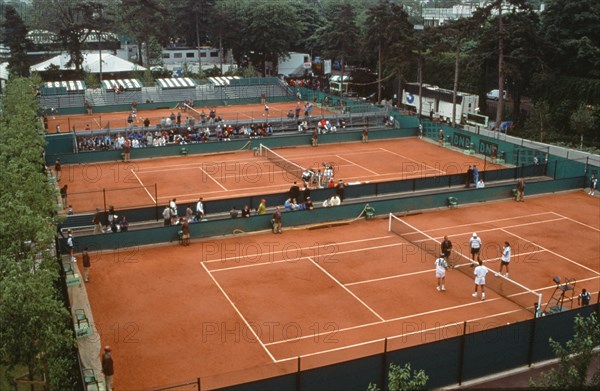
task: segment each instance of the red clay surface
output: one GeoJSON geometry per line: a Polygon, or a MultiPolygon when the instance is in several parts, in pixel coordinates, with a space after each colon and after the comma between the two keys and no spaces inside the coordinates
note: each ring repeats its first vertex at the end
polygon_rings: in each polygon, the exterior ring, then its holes
{"type": "MultiPolygon", "coordinates": [[[[116,369],[115,388],[121,390],[137,390],[174,384],[201,377],[203,390],[294,371],[300,355],[302,369],[381,352],[386,336],[391,350],[453,336],[462,332],[463,321],[468,321],[468,333],[530,318],[532,313],[489,290],[486,302],[472,298],[473,278],[455,270],[447,271],[446,292],[435,291],[434,256],[419,252],[387,229],[387,219],[363,220],[330,228],[286,230],[284,213],[284,234],[275,236],[271,232],[192,241],[189,247],[170,245],[106,251],[92,255],[92,269],[87,289],[102,343],[112,345],[116,369]]],[[[507,201],[434,211],[404,217],[405,221],[439,240],[447,234],[454,243],[456,262],[464,265],[468,239],[475,230],[483,241],[483,257],[489,269],[498,270],[498,251],[504,241],[510,241],[513,251],[510,274],[512,279],[543,294],[545,304],[555,287],[552,278],[558,276],[577,279],[576,291],[584,287],[593,293],[592,301],[596,301],[600,285],[600,201],[580,191],[527,199],[523,204],[507,201]]]]}
{"type": "MultiPolygon", "coordinates": [[[[197,201],[200,194],[206,200],[275,193],[287,191],[293,181],[299,179],[272,164],[264,157],[255,156],[251,150],[210,155],[195,155],[156,159],[63,166],[60,186],[68,185],[68,204],[72,205],[75,213],[92,212],[97,207],[104,208],[104,198],[103,189],[106,189],[106,206],[114,205],[117,210],[126,208],[165,204],[172,198],[176,198],[179,205],[197,201]]],[[[502,167],[462,153],[415,138],[406,139],[322,145],[317,148],[303,147],[276,149],[277,153],[304,168],[322,169],[322,162],[331,163],[335,168],[335,178],[350,182],[377,182],[410,178],[464,173],[469,165],[475,164],[488,170],[498,169],[502,167]]],[[[307,146],[311,135],[307,135],[307,146]]],[[[135,160],[135,149],[131,155],[135,160]]]]}
{"type": "MultiPolygon", "coordinates": [[[[268,103],[269,109],[268,115],[265,114],[264,105],[257,104],[247,105],[219,106],[212,107],[206,106],[196,107],[183,111],[175,108],[146,110],[138,110],[137,119],[134,123],[137,129],[142,128],[144,119],[149,118],[151,127],[159,124],[162,117],[166,117],[173,113],[182,115],[182,124],[186,117],[194,117],[197,123],[202,110],[208,117],[211,107],[215,109],[217,115],[226,121],[235,120],[275,121],[286,117],[290,109],[295,110],[298,101],[286,102],[268,103]]],[[[121,112],[82,114],[48,116],[48,133],[56,133],[56,126],[60,125],[62,134],[75,128],[75,132],[89,130],[103,129],[108,124],[111,129],[128,127],[127,119],[131,111],[121,112]]],[[[313,118],[333,114],[333,111],[316,106],[312,113],[313,118]]],[[[299,101],[302,109],[307,101],[299,101]]],[[[129,104],[130,102],[122,102],[129,104]]]]}

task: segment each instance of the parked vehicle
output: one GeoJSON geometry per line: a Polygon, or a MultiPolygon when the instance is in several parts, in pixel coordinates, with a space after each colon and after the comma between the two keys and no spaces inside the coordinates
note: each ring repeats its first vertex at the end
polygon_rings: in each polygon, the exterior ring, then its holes
{"type": "MultiPolygon", "coordinates": [[[[498,89],[493,89],[486,94],[487,99],[498,101],[499,99],[500,94],[498,89]]],[[[505,89],[503,92],[503,100],[506,100],[507,96],[507,93],[505,89]]]]}

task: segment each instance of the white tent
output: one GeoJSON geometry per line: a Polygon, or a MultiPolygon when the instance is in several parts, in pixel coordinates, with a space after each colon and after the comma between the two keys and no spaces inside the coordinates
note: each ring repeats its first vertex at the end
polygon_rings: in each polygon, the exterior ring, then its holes
{"type": "MultiPolygon", "coordinates": [[[[122,59],[104,51],[101,56],[102,62],[102,73],[113,73],[133,71],[144,71],[146,68],[122,59]]],[[[66,53],[63,53],[41,63],[31,66],[31,72],[45,72],[50,65],[56,65],[62,70],[73,70],[76,68],[72,65],[68,67],[66,65],[70,59],[70,55],[66,53]]],[[[92,73],[100,73],[100,56],[99,52],[95,51],[93,52],[83,52],[84,60],[82,66],[82,70],[92,73]]]]}

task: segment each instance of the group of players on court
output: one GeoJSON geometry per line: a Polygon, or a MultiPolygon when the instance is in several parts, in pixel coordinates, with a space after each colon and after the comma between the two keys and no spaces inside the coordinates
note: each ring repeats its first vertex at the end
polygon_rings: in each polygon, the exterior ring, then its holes
{"type": "MultiPolygon", "coordinates": [[[[483,263],[480,256],[482,245],[482,240],[474,232],[469,240],[471,256],[473,263],[471,266],[474,267],[474,274],[475,288],[472,296],[476,298],[479,296],[478,291],[481,290],[481,300],[485,300],[485,278],[489,270],[483,263]],[[475,258],[477,258],[478,266],[475,267],[475,258]]],[[[453,248],[452,242],[445,235],[441,245],[441,254],[434,262],[436,274],[438,291],[445,291],[445,277],[446,269],[450,268],[454,268],[454,264],[448,262],[453,248]]],[[[502,275],[508,278],[509,274],[509,266],[511,255],[511,248],[509,243],[505,242],[501,252],[500,267],[499,271],[494,273],[495,276],[502,275]]]]}

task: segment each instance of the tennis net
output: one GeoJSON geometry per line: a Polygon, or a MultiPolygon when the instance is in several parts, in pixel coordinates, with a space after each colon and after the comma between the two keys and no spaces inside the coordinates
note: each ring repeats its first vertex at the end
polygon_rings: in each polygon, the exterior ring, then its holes
{"type": "MultiPolygon", "coordinates": [[[[541,309],[542,295],[507,277],[501,275],[488,268],[489,273],[486,277],[486,290],[490,290],[516,304],[534,314],[534,302],[541,309]]],[[[429,235],[390,213],[388,231],[396,234],[405,240],[437,258],[441,253],[441,243],[429,235]]],[[[478,264],[467,256],[454,249],[448,261],[452,268],[461,272],[470,278],[474,278],[474,274],[473,267],[478,264]]]]}
{"type": "Polygon", "coordinates": [[[302,178],[302,175],[305,170],[304,168],[286,159],[280,155],[264,145],[260,143],[260,156],[267,158],[270,162],[279,167],[283,169],[295,177],[302,178]]]}

